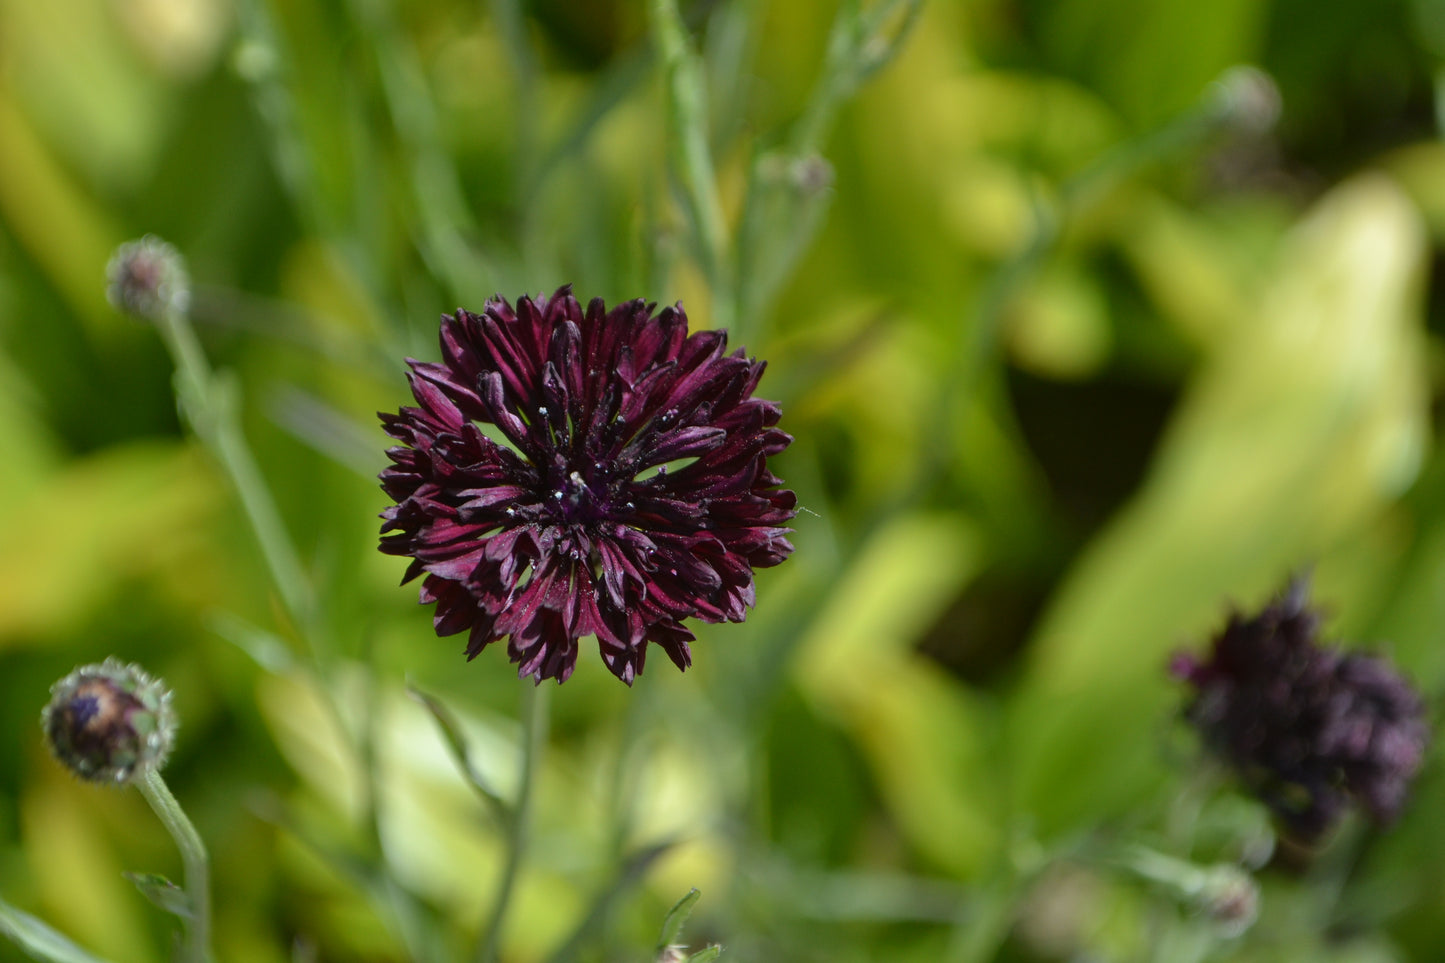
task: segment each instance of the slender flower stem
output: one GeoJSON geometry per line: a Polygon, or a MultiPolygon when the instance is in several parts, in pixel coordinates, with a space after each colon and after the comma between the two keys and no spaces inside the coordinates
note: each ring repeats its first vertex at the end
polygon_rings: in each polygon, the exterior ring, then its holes
{"type": "Polygon", "coordinates": [[[954,929],[954,936],[943,957],[948,963],[986,963],[994,958],[1007,937],[1017,909],[1020,893],[1019,880],[1011,873],[1006,873],[1003,877],[981,889],[968,907],[969,911],[954,929]]]}
{"type": "Polygon", "coordinates": [[[1192,894],[1202,889],[1207,876],[1206,871],[1195,864],[1139,845],[1132,845],[1123,848],[1114,858],[1115,864],[1147,881],[1152,882],[1184,894],[1192,894]]]}
{"type": "Polygon", "coordinates": [[[547,691],[539,686],[525,686],[523,699],[522,730],[523,741],[520,780],[516,801],[510,812],[505,862],[489,916],[481,936],[475,956],[477,963],[494,963],[498,958],[502,926],[511,902],[525,850],[529,828],[532,791],[538,762],[547,738],[547,691]]]}
{"type": "MultiPolygon", "coordinates": [[[[1145,135],[1125,142],[1108,151],[1061,185],[1052,204],[1037,191],[1032,192],[1033,223],[1030,237],[991,274],[966,320],[950,377],[938,392],[935,407],[944,426],[940,436],[953,438],[963,411],[973,404],[988,404],[988,371],[999,350],[1005,315],[1014,298],[1064,238],[1067,226],[1091,210],[1115,186],[1152,165],[1173,158],[1231,125],[1247,121],[1241,103],[1245,98],[1227,96],[1231,84],[1216,84],[1194,105],[1145,135]]],[[[913,490],[899,498],[898,505],[918,497],[919,492],[931,487],[946,471],[944,446],[934,446],[925,453],[925,465],[918,470],[913,490]]],[[[1237,77],[1232,83],[1236,91],[1241,82],[1237,77]]]]}
{"type": "Polygon", "coordinates": [[[536,174],[533,169],[537,156],[537,95],[540,67],[532,48],[520,0],[491,0],[490,7],[503,40],[503,53],[512,75],[515,90],[516,120],[516,154],[519,173],[518,181],[525,186],[521,196],[527,196],[535,183],[536,174]]]}
{"type": "Polygon", "coordinates": [[[177,844],[183,860],[185,889],[191,913],[186,923],[187,938],[182,959],[187,963],[205,963],[212,959],[209,946],[211,909],[209,886],[208,856],[202,839],[159,773],[149,768],[135,784],[177,844]]]}
{"type": "Polygon", "coordinates": [[[187,316],[181,311],[165,310],[156,324],[176,367],[176,390],[186,419],[221,464],[242,502],[277,590],[287,610],[309,640],[312,613],[310,594],[304,571],[274,503],[240,429],[234,395],[228,383],[218,378],[210,367],[187,316]]]}
{"type": "Polygon", "coordinates": [[[894,58],[916,22],[922,7],[922,0],[882,0],[865,9],[855,0],[841,4],[830,34],[823,73],[789,139],[791,152],[804,155],[821,149],[839,109],[871,76],[894,58]]]}
{"type": "Polygon", "coordinates": [[[950,380],[954,395],[974,390],[981,370],[997,348],[1004,315],[1013,297],[1065,235],[1065,228],[1105,197],[1109,189],[1149,166],[1173,158],[1241,120],[1239,109],[1217,83],[1199,102],[1149,133],[1114,147],[1060,186],[1058,203],[1052,208],[1039,196],[1032,197],[1034,220],[1032,235],[996,272],[984,291],[975,316],[971,334],[963,343],[965,352],[957,367],[963,374],[950,380]]]}
{"type": "Polygon", "coordinates": [[[1437,136],[1445,136],[1445,67],[1437,68],[1433,78],[1435,113],[1435,120],[1437,132],[1437,136]]]}
{"type": "MultiPolygon", "coordinates": [[[[342,732],[349,731],[334,686],[327,685],[322,649],[317,645],[317,614],[309,580],[241,429],[234,382],[213,372],[186,313],[168,306],[156,320],[156,326],[174,362],[175,389],[182,413],[194,432],[220,464],[237,493],[262,552],[273,584],[307,649],[319,692],[342,732]]],[[[352,745],[365,769],[368,805],[366,818],[380,868],[381,892],[393,912],[397,932],[409,950],[415,951],[420,942],[415,910],[408,893],[392,876],[380,844],[380,830],[376,798],[376,760],[367,735],[365,743],[352,745]]]]}
{"type": "Polygon", "coordinates": [[[673,167],[684,188],[698,248],[712,290],[714,318],[710,319],[713,327],[731,327],[736,308],[733,298],[728,233],[719,196],[709,145],[705,83],[699,58],[689,43],[686,29],[675,0],[651,0],[652,24],[666,79],[673,128],[673,167]]]}

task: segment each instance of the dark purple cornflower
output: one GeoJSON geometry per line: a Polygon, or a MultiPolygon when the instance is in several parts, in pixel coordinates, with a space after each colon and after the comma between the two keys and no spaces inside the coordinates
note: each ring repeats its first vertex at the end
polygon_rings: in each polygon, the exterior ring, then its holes
{"type": "Polygon", "coordinates": [[[691,665],[689,619],[741,622],[754,601],[753,569],[777,565],[792,552],[785,525],[794,515],[795,498],[766,467],[793,439],[775,426],[781,413],[777,403],[751,397],[766,365],[727,349],[722,331],[689,332],[681,306],[653,313],[654,306],[637,299],[608,309],[596,298],[583,310],[566,285],[549,297],[489,300],[480,315],[463,310],[441,319],[441,363],[409,362],[411,387],[419,406],[380,416],[388,433],[403,444],[388,451],[393,464],[381,474],[382,488],[398,503],[385,511],[381,551],[413,558],[403,582],[422,575],[421,602],[435,603],[434,626],[441,637],[468,631],[468,659],[504,636],[520,677],[565,680],[573,670],[581,637],[596,636],[608,669],[629,685],[642,670],[648,643],[657,643],[681,670],[691,665]]]}
{"type": "Polygon", "coordinates": [[[1410,785],[1422,762],[1429,737],[1423,702],[1409,682],[1382,657],[1322,648],[1316,641],[1320,617],[1307,606],[1308,584],[1300,579],[1251,619],[1235,613],[1214,641],[1210,660],[1202,662],[1187,653],[1175,656],[1170,671],[1195,688],[1184,712],[1210,749],[1225,760],[1253,793],[1269,805],[1290,835],[1306,844],[1320,838],[1336,823],[1352,800],[1380,825],[1392,822],[1403,808],[1410,785]]]}

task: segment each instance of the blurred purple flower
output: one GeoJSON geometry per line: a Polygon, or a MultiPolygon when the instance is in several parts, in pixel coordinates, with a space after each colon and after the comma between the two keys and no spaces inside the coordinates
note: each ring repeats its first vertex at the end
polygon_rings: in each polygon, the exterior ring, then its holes
{"type": "Polygon", "coordinates": [[[1210,749],[1229,763],[1249,789],[1270,806],[1285,829],[1302,843],[1318,840],[1336,823],[1352,799],[1378,824],[1392,823],[1404,806],[1410,785],[1422,763],[1429,736],[1422,700],[1407,680],[1383,658],[1322,648],[1316,643],[1319,615],[1307,607],[1308,584],[1300,579],[1251,619],[1235,613],[1215,640],[1208,662],[1183,653],[1173,659],[1170,672],[1195,687],[1184,712],[1210,749]]]}
{"type": "Polygon", "coordinates": [[[139,239],[122,244],[113,254],[106,267],[108,300],[119,309],[142,320],[157,321],[167,310],[183,314],[189,309],[190,283],[184,260],[175,247],[151,234],[139,239]]]}
{"type": "Polygon", "coordinates": [[[595,634],[608,669],[629,685],[642,670],[648,643],[657,643],[682,670],[692,663],[685,619],[741,622],[754,600],[753,569],[777,565],[793,551],[784,524],[794,516],[795,498],[767,468],[767,458],[784,450],[793,439],[778,428],[779,405],[751,396],[766,365],[727,350],[724,331],[689,332],[681,306],[653,314],[654,305],[636,299],[608,310],[599,298],[583,310],[566,285],[548,298],[491,299],[479,315],[461,309],[441,321],[442,363],[408,362],[416,406],[380,416],[388,433],[403,444],[388,450],[393,465],[381,473],[382,488],[398,503],[384,512],[382,552],[413,558],[403,582],[424,574],[420,601],[435,604],[434,625],[439,636],[468,631],[467,658],[505,636],[519,676],[564,681],[573,671],[580,638],[595,634]]]}

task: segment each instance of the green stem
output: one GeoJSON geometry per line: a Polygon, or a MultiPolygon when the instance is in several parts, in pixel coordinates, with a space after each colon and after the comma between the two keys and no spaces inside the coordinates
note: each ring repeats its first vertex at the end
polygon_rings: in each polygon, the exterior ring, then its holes
{"type": "Polygon", "coordinates": [[[713,295],[713,327],[730,327],[736,310],[728,254],[729,243],[710,152],[705,91],[701,65],[689,42],[687,32],[675,0],[651,0],[653,27],[666,79],[673,128],[673,167],[683,186],[699,250],[713,295]]]}
{"type": "Polygon", "coordinates": [[[1159,885],[1177,894],[1192,895],[1203,889],[1207,879],[1207,871],[1193,863],[1138,845],[1131,845],[1123,848],[1114,860],[1115,864],[1142,879],[1159,885]]]}
{"type": "Polygon", "coordinates": [[[1434,95],[1434,108],[1437,136],[1445,136],[1445,65],[1436,69],[1433,79],[1434,95]]]}
{"type": "Polygon", "coordinates": [[[540,69],[532,50],[524,13],[518,0],[491,0],[491,8],[503,41],[504,55],[509,66],[515,88],[516,131],[517,183],[522,186],[519,196],[529,196],[535,181],[534,168],[537,156],[537,97],[540,69]]]}
{"type": "Polygon", "coordinates": [[[241,431],[237,415],[234,393],[212,371],[186,314],[167,309],[158,320],[157,327],[173,359],[176,371],[176,389],[185,417],[222,466],[239,497],[258,542],[273,581],[290,616],[310,640],[311,602],[306,577],[278,512],[241,431]]]}
{"type": "Polygon", "coordinates": [[[498,958],[502,927],[511,902],[526,846],[530,820],[531,799],[537,765],[547,738],[547,693],[539,686],[529,686],[524,689],[522,721],[522,754],[520,780],[516,801],[510,812],[507,835],[505,861],[491,909],[474,957],[480,963],[495,963],[498,958]]]}
{"type": "Polygon", "coordinates": [[[981,891],[969,906],[970,913],[955,927],[954,936],[943,957],[950,963],[985,963],[994,959],[1008,935],[1017,912],[1020,892],[1019,881],[1010,873],[981,891]]]}
{"type": "MultiPolygon", "coordinates": [[[[962,332],[953,376],[939,389],[937,406],[946,425],[944,437],[952,437],[967,405],[984,400],[989,365],[997,359],[1006,311],[1016,296],[1052,254],[1069,226],[1107,196],[1108,191],[1145,168],[1179,155],[1240,119],[1238,110],[1216,85],[1195,105],[1148,134],[1111,149],[1061,186],[1056,203],[1051,205],[1036,191],[1030,197],[1034,214],[1032,230],[1027,242],[993,272],[975,305],[969,326],[962,332]]],[[[944,446],[929,448],[918,486],[928,486],[944,472],[944,446]]]]}
{"type": "MultiPolygon", "coordinates": [[[[426,927],[420,916],[416,902],[390,871],[383,835],[383,802],[381,789],[385,776],[381,769],[379,708],[383,702],[383,695],[377,683],[372,634],[367,634],[363,646],[363,661],[366,666],[365,691],[360,710],[362,717],[356,748],[362,773],[362,806],[361,821],[365,829],[371,859],[375,867],[368,883],[373,889],[377,900],[384,903],[391,913],[393,925],[409,959],[416,961],[438,958],[435,951],[428,945],[426,927]]],[[[332,689],[324,685],[324,680],[317,680],[343,732],[348,731],[332,689]]]]}
{"type": "Polygon", "coordinates": [[[894,58],[916,22],[922,6],[921,0],[882,0],[865,10],[857,0],[850,0],[841,6],[830,33],[823,75],[789,137],[789,149],[796,155],[805,155],[821,149],[839,109],[871,76],[894,58]]]}
{"type": "Polygon", "coordinates": [[[410,46],[400,41],[401,31],[396,23],[391,2],[364,2],[353,0],[349,9],[364,31],[375,60],[384,105],[390,116],[405,163],[419,232],[418,249],[434,274],[457,298],[479,290],[491,290],[491,279],[495,274],[491,256],[478,248],[473,239],[480,234],[454,163],[442,143],[442,123],[422,65],[410,46]]]}
{"type": "Polygon", "coordinates": [[[880,0],[866,9],[856,0],[842,2],[831,28],[823,70],[802,113],[778,146],[760,149],[753,157],[734,247],[736,333],[740,342],[755,345],[762,340],[771,317],[769,305],[815,237],[829,207],[832,170],[821,154],[840,108],[879,70],[897,54],[918,16],[922,0],[880,0]]]}
{"type": "Polygon", "coordinates": [[[546,963],[573,963],[587,951],[598,952],[600,943],[615,909],[646,876],[659,859],[671,851],[677,844],[676,839],[668,839],[658,843],[646,846],[622,858],[614,875],[600,886],[589,910],[571,934],[548,959],[546,963]]]}
{"type": "MultiPolygon", "coordinates": [[[[262,552],[272,580],[284,606],[309,651],[311,665],[319,682],[316,687],[342,732],[347,732],[346,720],[333,687],[326,685],[322,654],[316,640],[316,618],[310,586],[300,560],[241,429],[233,383],[214,374],[186,313],[167,309],[157,321],[157,327],[174,361],[176,391],[182,412],[196,434],[221,465],[237,493],[262,552]]],[[[368,809],[366,819],[379,865],[381,888],[394,913],[399,934],[409,950],[415,950],[419,940],[415,914],[405,892],[389,871],[380,844],[379,816],[376,808],[374,747],[368,743],[354,747],[366,772],[368,809]]]]}
{"type": "Polygon", "coordinates": [[[175,841],[181,853],[184,871],[185,889],[191,912],[186,924],[187,937],[183,959],[188,963],[205,963],[211,959],[209,945],[211,909],[209,886],[208,856],[202,839],[157,771],[150,769],[135,784],[175,841]]]}

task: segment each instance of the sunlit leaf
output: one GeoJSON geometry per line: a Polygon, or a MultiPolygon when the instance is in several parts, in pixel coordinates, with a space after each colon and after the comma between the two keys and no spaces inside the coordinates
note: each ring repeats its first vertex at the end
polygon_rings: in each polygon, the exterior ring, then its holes
{"type": "Polygon", "coordinates": [[[979,869],[998,845],[992,798],[997,786],[986,752],[987,713],[959,684],[913,650],[917,640],[956,592],[975,565],[975,537],[967,523],[956,516],[917,515],[903,518],[879,532],[836,586],[832,598],[803,641],[795,672],[796,684],[817,707],[852,734],[872,767],[888,805],[912,844],[936,862],[963,874],[979,869]]]}
{"type": "Polygon", "coordinates": [[[0,511],[10,537],[0,549],[0,642],[27,633],[50,631],[73,624],[124,577],[136,575],[195,549],[205,519],[218,501],[219,485],[206,463],[183,447],[151,443],[116,447],[70,464],[47,485],[0,511]]]}
{"type": "Polygon", "coordinates": [[[55,963],[107,963],[103,958],[91,954],[40,920],[0,900],[0,931],[33,959],[55,963]]]}

